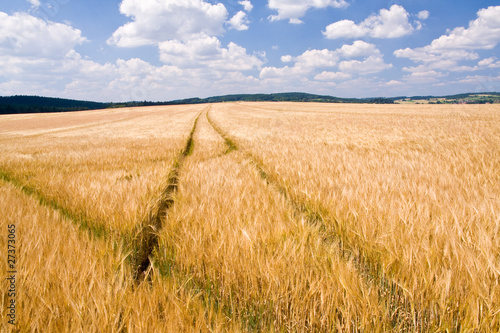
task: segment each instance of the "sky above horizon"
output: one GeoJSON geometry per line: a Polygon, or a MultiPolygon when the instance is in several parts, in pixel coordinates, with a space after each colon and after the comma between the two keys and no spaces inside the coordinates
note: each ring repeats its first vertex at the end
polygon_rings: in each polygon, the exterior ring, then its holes
{"type": "Polygon", "coordinates": [[[160,101],[240,93],[304,92],[342,97],[384,97],[426,95],[446,95],[465,92],[500,91],[500,10],[499,1],[467,0],[450,1],[308,0],[118,0],[106,1],[86,0],[20,0],[0,3],[0,96],[19,95],[34,95],[111,102],[138,100],[160,101]]]}

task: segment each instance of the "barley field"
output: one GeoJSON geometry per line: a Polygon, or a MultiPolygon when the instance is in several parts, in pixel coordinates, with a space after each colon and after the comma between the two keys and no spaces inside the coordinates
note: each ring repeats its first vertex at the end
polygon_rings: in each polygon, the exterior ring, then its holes
{"type": "Polygon", "coordinates": [[[230,103],[131,108],[49,114],[11,115],[0,116],[0,245],[5,252],[0,268],[3,276],[8,277],[7,230],[16,225],[16,325],[8,324],[9,281],[3,279],[0,293],[2,301],[0,332],[477,332],[500,332],[500,107],[496,105],[397,105],[240,102],[230,103]]]}

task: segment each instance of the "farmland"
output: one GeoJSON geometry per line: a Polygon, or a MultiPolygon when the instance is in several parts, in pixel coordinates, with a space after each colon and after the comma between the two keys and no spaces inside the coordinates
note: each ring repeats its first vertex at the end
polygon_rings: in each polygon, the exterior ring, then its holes
{"type": "MultiPolygon", "coordinates": [[[[0,202],[2,235],[15,223],[17,232],[16,327],[3,320],[0,330],[113,332],[270,331],[468,331],[495,332],[500,330],[500,107],[496,105],[389,105],[265,102],[240,102],[208,104],[160,106],[46,114],[5,115],[0,118],[0,202]]],[[[7,318],[8,281],[2,280],[2,318],[7,318]]],[[[0,263],[2,276],[7,276],[7,261],[0,263]]],[[[7,249],[6,237],[2,236],[0,246],[7,249]]]]}

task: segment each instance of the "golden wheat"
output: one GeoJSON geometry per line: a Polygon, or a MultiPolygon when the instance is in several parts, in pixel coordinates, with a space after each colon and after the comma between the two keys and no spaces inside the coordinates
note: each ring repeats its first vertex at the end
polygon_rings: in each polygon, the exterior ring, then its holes
{"type": "Polygon", "coordinates": [[[406,296],[417,308],[429,329],[478,329],[484,331],[494,331],[500,329],[500,223],[499,219],[500,203],[500,115],[498,106],[399,106],[299,104],[241,103],[237,106],[219,105],[211,111],[216,122],[239,143],[253,154],[287,190],[294,200],[305,203],[324,216],[329,232],[336,234],[352,249],[359,251],[361,259],[373,264],[402,287],[406,296]]]}
{"type": "MultiPolygon", "coordinates": [[[[120,109],[58,114],[0,116],[0,229],[16,223],[18,232],[17,331],[126,331],[130,332],[223,331],[500,331],[500,110],[498,106],[364,105],[296,103],[225,103],[221,104],[120,109]]],[[[1,291],[3,305],[8,303],[5,279],[1,291]]],[[[2,277],[7,273],[6,262],[1,262],[2,277]]],[[[4,321],[0,330],[13,328],[4,321]]],[[[6,248],[6,238],[0,238],[0,246],[6,248]]],[[[6,305],[0,312],[5,319],[6,305]]]]}

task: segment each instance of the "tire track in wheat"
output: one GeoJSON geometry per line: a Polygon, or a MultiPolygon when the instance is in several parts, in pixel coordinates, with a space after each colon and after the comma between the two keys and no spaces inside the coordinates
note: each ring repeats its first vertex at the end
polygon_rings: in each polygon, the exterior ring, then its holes
{"type": "MultiPolygon", "coordinates": [[[[324,241],[332,241],[338,244],[342,257],[347,261],[352,261],[368,285],[374,284],[378,289],[382,304],[386,307],[391,325],[395,328],[412,331],[423,332],[430,323],[429,313],[416,307],[407,291],[385,274],[379,261],[374,262],[369,259],[368,253],[363,249],[358,247],[345,237],[339,222],[334,220],[333,226],[333,234],[324,241]]],[[[315,209],[305,202],[295,199],[289,195],[289,190],[282,184],[280,179],[267,170],[267,166],[250,152],[240,148],[230,136],[226,133],[212,120],[207,111],[206,116],[208,121],[214,129],[225,141],[229,151],[238,150],[243,153],[254,166],[262,179],[271,187],[277,191],[291,206],[299,218],[303,218],[311,224],[319,226],[325,230],[332,229],[327,227],[325,215],[326,209],[320,205],[320,209],[315,209]]]]}
{"type": "MultiPolygon", "coordinates": [[[[33,197],[40,205],[56,211],[76,225],[82,230],[87,232],[93,237],[100,239],[107,239],[116,242],[124,241],[128,243],[132,240],[132,259],[131,263],[134,269],[134,278],[138,279],[150,266],[149,257],[157,243],[157,232],[161,227],[162,223],[161,220],[173,203],[172,195],[177,190],[179,178],[179,170],[185,157],[191,154],[193,147],[193,136],[200,113],[199,113],[195,121],[183,150],[176,159],[172,168],[167,177],[167,186],[157,200],[158,203],[155,210],[151,212],[147,221],[142,222],[136,237],[109,229],[106,222],[93,219],[81,211],[77,212],[61,204],[56,200],[45,195],[42,190],[33,185],[24,182],[13,174],[5,170],[0,170],[0,179],[20,190],[24,195],[33,197]]],[[[129,117],[136,118],[139,116],[129,117]]],[[[123,121],[123,119],[117,121],[123,121]]]]}
{"type": "Polygon", "coordinates": [[[167,216],[168,210],[174,205],[174,194],[177,192],[179,184],[179,173],[183,163],[184,159],[192,153],[194,146],[194,141],[193,137],[197,126],[198,120],[203,111],[198,114],[195,120],[184,149],[177,158],[172,169],[167,178],[167,185],[162,192],[158,201],[157,207],[151,211],[146,221],[142,224],[141,229],[138,233],[138,237],[134,240],[136,251],[132,261],[134,266],[135,275],[134,277],[137,282],[143,280],[149,275],[148,271],[151,266],[151,254],[158,245],[159,233],[161,231],[163,224],[162,220],[167,216]]]}

